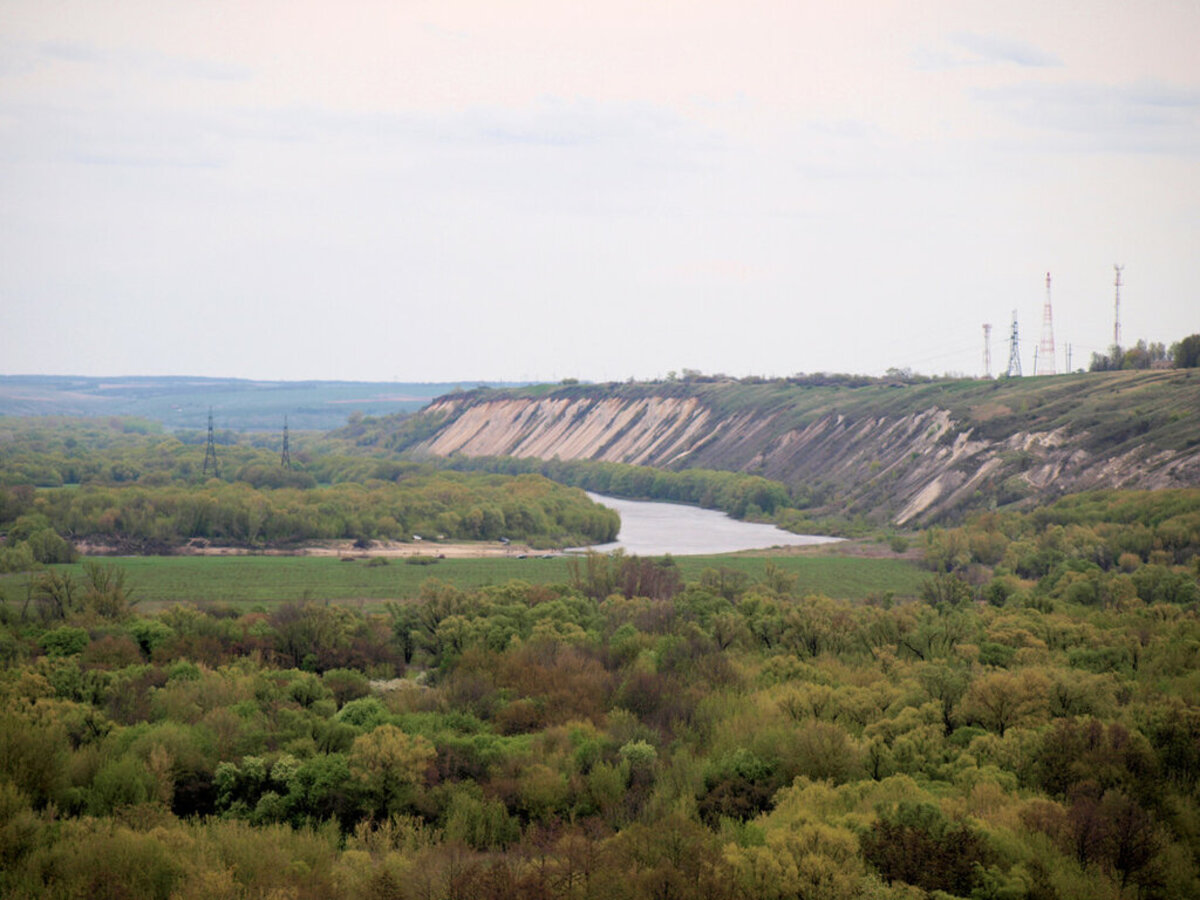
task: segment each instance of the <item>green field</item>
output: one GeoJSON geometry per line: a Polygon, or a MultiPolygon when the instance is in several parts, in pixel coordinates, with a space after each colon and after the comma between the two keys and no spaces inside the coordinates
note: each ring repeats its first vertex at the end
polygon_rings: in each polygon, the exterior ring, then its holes
{"type": "MultiPolygon", "coordinates": [[[[416,596],[422,582],[431,577],[467,588],[519,579],[532,583],[566,583],[569,579],[568,559],[474,559],[442,560],[433,565],[410,565],[397,558],[385,566],[368,566],[365,560],[345,561],[330,557],[285,557],[272,556],[192,557],[137,557],[100,560],[126,569],[126,577],[141,608],[149,610],[176,602],[248,605],[306,599],[363,602],[370,607],[386,600],[416,596]]],[[[761,577],[768,562],[797,576],[800,594],[819,593],[838,598],[859,599],[892,591],[897,597],[915,596],[926,573],[905,560],[823,556],[775,557],[712,556],[675,558],[686,582],[696,581],[705,568],[721,566],[746,572],[754,579],[761,577]]],[[[28,580],[26,575],[0,576],[0,590],[9,604],[22,601],[28,580]]],[[[57,567],[79,576],[80,565],[57,567]]]]}

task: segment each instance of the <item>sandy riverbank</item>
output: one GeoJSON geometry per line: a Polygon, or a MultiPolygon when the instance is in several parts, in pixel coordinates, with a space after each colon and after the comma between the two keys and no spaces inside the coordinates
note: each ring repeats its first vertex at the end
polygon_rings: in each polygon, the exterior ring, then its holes
{"type": "MultiPolygon", "coordinates": [[[[225,546],[197,540],[171,550],[169,555],[220,556],[292,556],[364,558],[375,557],[399,558],[414,556],[438,557],[454,559],[473,558],[497,558],[541,555],[554,551],[535,550],[524,544],[492,542],[371,542],[367,548],[358,547],[351,541],[326,541],[298,547],[278,548],[252,548],[225,546]]],[[[128,549],[119,547],[82,542],[75,546],[83,556],[127,555],[128,549]]]]}

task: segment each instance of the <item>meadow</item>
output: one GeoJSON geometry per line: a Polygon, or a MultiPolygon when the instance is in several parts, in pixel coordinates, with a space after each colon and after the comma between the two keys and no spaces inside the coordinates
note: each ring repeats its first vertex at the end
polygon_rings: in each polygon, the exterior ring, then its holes
{"type": "MultiPolygon", "coordinates": [[[[303,600],[334,601],[359,604],[369,610],[381,608],[385,601],[415,597],[426,580],[433,578],[465,590],[517,580],[532,584],[564,584],[570,582],[569,557],[515,559],[511,558],[445,559],[430,565],[412,565],[394,557],[385,565],[372,565],[366,556],[356,558],[247,555],[239,556],[182,556],[95,558],[125,570],[127,582],[140,609],[148,612],[174,603],[219,604],[245,610],[260,605],[303,600]]],[[[741,571],[755,581],[762,579],[768,564],[796,577],[796,591],[802,595],[817,594],[854,601],[891,592],[899,598],[916,596],[928,574],[906,560],[827,556],[721,556],[677,557],[675,561],[685,581],[697,581],[706,569],[741,571]]],[[[23,574],[0,575],[0,591],[10,606],[21,604],[29,578],[23,574]]],[[[79,578],[84,561],[53,568],[79,578]]]]}

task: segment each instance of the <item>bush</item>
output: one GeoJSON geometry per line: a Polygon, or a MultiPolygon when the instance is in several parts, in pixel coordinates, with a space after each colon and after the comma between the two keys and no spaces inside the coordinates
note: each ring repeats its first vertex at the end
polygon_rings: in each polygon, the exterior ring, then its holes
{"type": "Polygon", "coordinates": [[[32,533],[27,542],[33,556],[37,562],[44,564],[62,564],[74,562],[77,558],[77,554],[73,546],[51,529],[47,528],[32,533]]]}
{"type": "Polygon", "coordinates": [[[82,628],[67,626],[62,626],[46,632],[40,637],[40,643],[47,655],[52,657],[69,656],[81,653],[88,644],[90,640],[88,632],[82,628]]]}

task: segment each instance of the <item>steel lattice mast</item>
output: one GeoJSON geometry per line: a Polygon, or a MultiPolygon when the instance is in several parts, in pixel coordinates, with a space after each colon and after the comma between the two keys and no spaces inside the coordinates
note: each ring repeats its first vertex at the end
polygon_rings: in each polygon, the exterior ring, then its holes
{"type": "Polygon", "coordinates": [[[1041,339],[1039,346],[1035,368],[1035,375],[1056,375],[1056,356],[1053,331],[1053,321],[1051,301],[1051,274],[1047,272],[1045,281],[1046,287],[1046,297],[1043,310],[1043,321],[1041,339]]]}
{"type": "Polygon", "coordinates": [[[289,448],[289,438],[287,418],[285,415],[285,420],[283,428],[283,436],[282,449],[280,463],[281,467],[289,469],[292,467],[289,448]]]}
{"type": "Polygon", "coordinates": [[[1009,377],[1020,377],[1022,373],[1019,349],[1019,340],[1017,311],[1014,309],[1012,313],[1012,317],[1010,341],[1010,352],[1006,376],[1009,377]]]}
{"type": "Polygon", "coordinates": [[[1121,343],[1120,326],[1120,288],[1122,283],[1121,277],[1124,266],[1120,265],[1114,264],[1115,279],[1114,318],[1113,345],[1117,352],[1118,357],[1121,343]]]}
{"type": "Polygon", "coordinates": [[[211,406],[208,413],[207,432],[207,438],[205,454],[203,466],[203,476],[208,477],[211,467],[211,473],[213,477],[219,477],[219,468],[215,448],[213,420],[211,406]]]}

